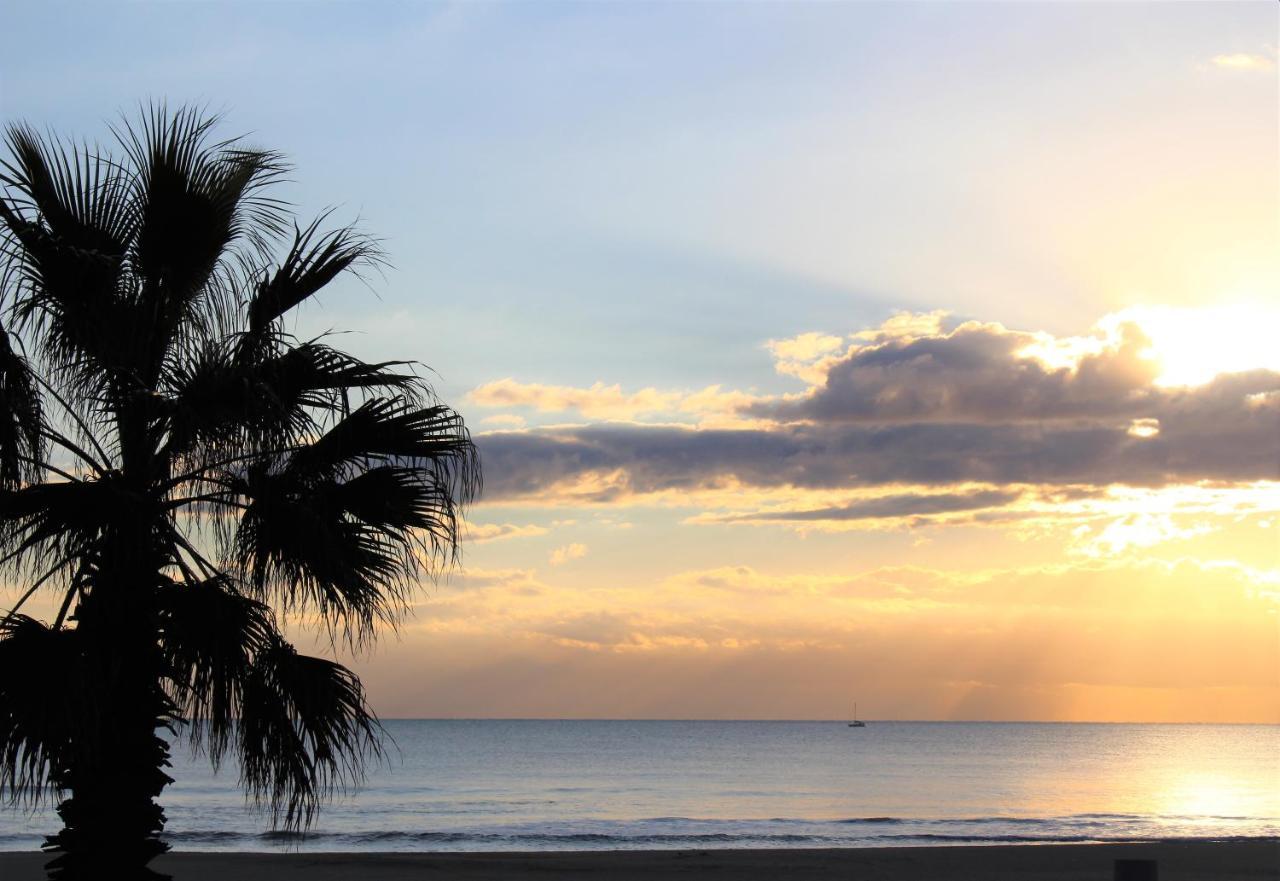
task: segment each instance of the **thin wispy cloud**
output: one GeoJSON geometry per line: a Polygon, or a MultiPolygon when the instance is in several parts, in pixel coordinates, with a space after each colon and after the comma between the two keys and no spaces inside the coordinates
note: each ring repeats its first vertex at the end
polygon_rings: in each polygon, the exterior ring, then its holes
{"type": "MultiPolygon", "coordinates": [[[[476,406],[488,408],[499,407],[525,408],[540,413],[570,413],[590,419],[627,421],[660,415],[668,418],[694,415],[704,417],[714,414],[733,414],[757,398],[750,393],[724,391],[718,384],[694,391],[662,390],[650,387],[627,393],[619,384],[595,383],[588,388],[520,381],[509,377],[478,386],[469,392],[468,400],[476,406]]],[[[484,418],[485,424],[504,426],[524,425],[525,419],[517,415],[500,414],[484,418]]]]}
{"type": "Polygon", "coordinates": [[[546,535],[549,531],[547,528],[533,524],[522,525],[507,523],[492,523],[480,524],[468,523],[465,528],[467,541],[474,543],[481,543],[506,539],[546,535]]]}

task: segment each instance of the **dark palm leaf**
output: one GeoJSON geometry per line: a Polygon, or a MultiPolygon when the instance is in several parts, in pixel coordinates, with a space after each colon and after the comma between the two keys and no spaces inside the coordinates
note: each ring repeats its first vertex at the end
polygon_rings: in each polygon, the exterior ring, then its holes
{"type": "Polygon", "coordinates": [[[0,547],[12,561],[14,567],[26,566],[32,572],[55,561],[90,554],[95,542],[122,513],[138,503],[137,497],[123,489],[117,475],[99,479],[76,481],[59,481],[33,484],[14,490],[0,490],[0,547]]]}
{"type": "Polygon", "coordinates": [[[196,749],[206,745],[215,766],[220,763],[230,741],[242,702],[242,689],[250,675],[254,657],[279,642],[274,616],[268,606],[241,594],[227,576],[186,583],[171,583],[159,592],[161,639],[171,685],[171,699],[185,718],[193,721],[190,738],[196,749]]]}
{"type": "Polygon", "coordinates": [[[86,748],[78,734],[86,729],[90,717],[101,709],[94,704],[94,689],[83,687],[90,682],[76,630],[53,630],[28,616],[12,615],[0,621],[0,702],[0,790],[6,791],[12,800],[38,801],[55,785],[58,772],[65,767],[73,748],[86,748]]]}
{"type": "Polygon", "coordinates": [[[386,393],[395,392],[409,400],[416,400],[421,391],[421,380],[412,372],[397,372],[398,368],[410,367],[412,362],[398,361],[367,363],[315,340],[308,340],[289,347],[277,360],[275,368],[286,385],[290,384],[309,392],[324,391],[337,394],[332,398],[316,399],[318,407],[334,407],[336,396],[351,390],[376,390],[386,393]]]}
{"type": "Polygon", "coordinates": [[[5,293],[18,329],[34,330],[41,352],[55,368],[68,374],[68,387],[81,384],[88,395],[105,386],[128,361],[134,337],[133,323],[119,293],[124,283],[122,257],[114,252],[78,247],[48,226],[42,215],[26,216],[5,198],[0,198],[0,228],[6,243],[5,293]]]}
{"type": "Polygon", "coordinates": [[[13,348],[10,335],[0,325],[0,489],[9,490],[17,488],[21,483],[37,480],[43,458],[43,438],[44,420],[41,396],[32,368],[25,357],[13,348]]]}
{"type": "Polygon", "coordinates": [[[235,350],[225,345],[209,344],[170,372],[173,392],[168,399],[169,448],[175,458],[192,459],[188,464],[194,468],[204,461],[220,459],[231,452],[278,448],[292,444],[296,438],[316,429],[316,423],[308,407],[312,402],[304,389],[280,374],[273,359],[249,361],[237,357],[235,350]]]}
{"type": "Polygon", "coordinates": [[[185,455],[203,446],[215,460],[237,443],[251,449],[274,450],[291,446],[320,429],[315,414],[341,409],[351,391],[373,390],[398,393],[416,401],[420,381],[413,373],[396,372],[405,362],[367,363],[313,340],[293,345],[281,345],[279,351],[264,351],[262,346],[209,345],[171,373],[174,390],[170,399],[170,447],[175,455],[185,455]]]}
{"type": "Polygon", "coordinates": [[[182,321],[194,321],[202,332],[213,329],[210,317],[227,320],[226,311],[234,306],[234,280],[216,274],[222,260],[237,239],[244,238],[251,247],[263,252],[281,231],[280,202],[258,196],[258,191],[281,176],[285,165],[275,152],[238,148],[226,143],[209,143],[209,133],[216,119],[202,117],[194,108],[169,114],[162,107],[154,108],[141,132],[127,125],[120,137],[136,168],[134,198],[140,209],[138,232],[132,243],[131,259],[141,280],[140,303],[156,323],[152,326],[147,368],[158,369],[159,359],[166,356],[182,321]]]}
{"type": "Polygon", "coordinates": [[[455,487],[462,501],[469,501],[478,490],[479,477],[473,445],[460,417],[452,409],[440,405],[417,407],[398,399],[372,398],[353,411],[314,443],[296,452],[285,466],[285,470],[304,479],[330,478],[369,461],[397,461],[432,470],[438,483],[455,487]]]}
{"type": "Polygon", "coordinates": [[[477,485],[473,449],[458,416],[446,407],[416,408],[401,401],[375,398],[364,403],[313,443],[288,456],[249,468],[242,476],[228,475],[227,482],[246,503],[229,556],[259,597],[278,596],[289,607],[317,610],[332,629],[341,628],[348,639],[359,642],[371,635],[378,620],[394,622],[404,610],[404,595],[423,562],[448,556],[458,547],[457,505],[468,499],[477,485]]]}
{"type": "Polygon", "coordinates": [[[5,293],[19,329],[33,328],[41,350],[51,363],[76,374],[75,379],[101,386],[102,379],[92,380],[92,372],[111,374],[127,359],[124,354],[133,335],[121,298],[124,249],[133,219],[120,177],[107,159],[85,151],[72,160],[63,149],[43,143],[29,128],[11,127],[7,134],[13,161],[4,163],[5,196],[0,199],[0,232],[3,236],[5,257],[5,293]]]}
{"type": "Polygon", "coordinates": [[[376,261],[379,253],[375,245],[348,227],[322,234],[318,231],[322,216],[303,229],[295,228],[295,239],[284,260],[274,271],[263,278],[248,305],[248,321],[250,334],[261,334],[279,317],[319,291],[340,274],[354,267],[376,261]]]}
{"type": "Polygon", "coordinates": [[[378,721],[367,705],[359,679],[343,666],[324,659],[297,654],[292,647],[282,642],[258,654],[246,684],[239,728],[239,749],[243,782],[258,802],[270,810],[276,823],[292,829],[308,826],[319,802],[359,779],[366,759],[381,756],[378,721]]]}
{"type": "Polygon", "coordinates": [[[126,189],[126,178],[115,163],[95,150],[74,148],[43,139],[27,125],[13,125],[7,129],[6,138],[13,161],[0,161],[0,181],[13,190],[14,207],[39,218],[54,237],[70,248],[107,255],[122,256],[133,231],[135,213],[126,189]]]}
{"type": "Polygon", "coordinates": [[[371,637],[378,621],[394,622],[403,611],[410,564],[402,542],[384,531],[347,516],[334,492],[300,485],[288,477],[256,471],[243,482],[243,493],[250,500],[235,533],[234,564],[256,596],[279,600],[285,608],[317,612],[332,631],[341,629],[349,641],[357,644],[371,637]]]}

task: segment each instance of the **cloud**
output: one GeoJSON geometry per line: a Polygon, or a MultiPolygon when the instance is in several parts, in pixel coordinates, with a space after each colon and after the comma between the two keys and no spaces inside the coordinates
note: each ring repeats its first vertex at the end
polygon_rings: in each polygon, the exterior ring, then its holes
{"type": "Polygon", "coordinates": [[[595,649],[611,646],[619,646],[629,643],[636,628],[636,619],[633,615],[602,610],[593,612],[573,614],[560,619],[537,625],[534,632],[554,637],[558,641],[595,649]]]}
{"type": "MultiPolygon", "coordinates": [[[[739,396],[737,405],[749,421],[722,425],[602,424],[559,426],[481,436],[489,501],[521,499],[538,503],[607,504],[641,496],[745,490],[851,490],[898,485],[953,491],[947,504],[968,504],[955,495],[957,484],[981,484],[987,491],[1013,485],[1158,487],[1212,481],[1240,484],[1280,479],[1280,373],[1266,368],[1222,374],[1200,385],[1159,385],[1161,367],[1142,328],[1128,319],[1106,322],[1091,336],[1060,338],[973,321],[948,327],[939,314],[896,316],[878,328],[853,334],[845,351],[834,355],[830,338],[810,334],[773,344],[784,357],[819,358],[823,379],[801,395],[739,396]]],[[[807,513],[791,505],[786,519],[856,520],[872,511],[860,500],[843,510],[826,503],[807,513]]],[[[716,389],[715,406],[727,406],[735,396],[716,389]]],[[[652,392],[651,399],[683,403],[690,400],[652,392]]],[[[508,392],[545,388],[508,383],[508,392]]],[[[612,399],[618,387],[592,387],[612,399]]],[[[931,504],[923,498],[903,498],[900,503],[931,504]]]]}
{"type": "Polygon", "coordinates": [[[749,486],[759,488],[844,489],[901,484],[944,486],[960,483],[1106,486],[1112,484],[1153,487],[1201,481],[1251,482],[1280,479],[1280,400],[1270,399],[1255,407],[1244,402],[1251,390],[1280,380],[1272,375],[1238,378],[1166,403],[1159,411],[1160,433],[1154,437],[1132,437],[1127,419],[1116,425],[1022,422],[1001,424],[917,422],[883,425],[787,424],[761,429],[697,429],[667,426],[603,425],[553,429],[528,434],[483,436],[479,444],[486,463],[486,500],[520,499],[606,504],[633,495],[749,486]]]}
{"type": "Polygon", "coordinates": [[[794,337],[767,341],[766,347],[773,357],[775,369],[781,374],[794,376],[810,383],[820,382],[825,373],[826,362],[831,356],[844,347],[844,338],[816,332],[809,332],[794,337]]]}
{"type": "Polygon", "coordinates": [[[1151,438],[1159,435],[1159,420],[1152,418],[1136,418],[1130,422],[1127,432],[1130,436],[1143,439],[1151,438]]]}
{"type": "Polygon", "coordinates": [[[483,524],[467,523],[464,532],[466,541],[470,543],[481,543],[512,538],[546,535],[549,530],[543,527],[532,524],[526,525],[508,524],[483,524]]]}
{"type": "Polygon", "coordinates": [[[809,332],[794,337],[778,340],[770,340],[765,346],[777,360],[812,362],[842,347],[843,341],[842,337],[814,332],[809,332]]]}
{"type": "Polygon", "coordinates": [[[1019,491],[984,490],[964,493],[904,494],[883,496],[860,500],[837,506],[804,510],[765,511],[712,518],[713,522],[852,521],[876,519],[891,519],[975,510],[1009,505],[1023,496],[1019,491]]]}
{"type": "Polygon", "coordinates": [[[463,590],[471,590],[497,588],[521,591],[540,587],[534,570],[517,568],[491,569],[469,567],[450,574],[448,581],[449,586],[463,590]]]}
{"type": "Polygon", "coordinates": [[[585,557],[588,553],[588,549],[586,545],[579,543],[572,543],[567,545],[556,548],[549,556],[549,561],[551,565],[556,566],[561,565],[567,562],[585,557]]]}
{"type": "Polygon", "coordinates": [[[481,424],[498,428],[515,429],[521,428],[525,426],[526,422],[525,418],[518,415],[502,413],[500,414],[495,414],[484,417],[480,420],[481,424]]]}
{"type": "MultiPolygon", "coordinates": [[[[467,394],[473,404],[483,407],[522,407],[545,413],[575,412],[589,419],[630,420],[657,415],[672,416],[687,415],[700,416],[732,414],[754,401],[756,396],[741,392],[726,392],[717,384],[695,391],[665,391],[650,387],[626,393],[619,384],[607,385],[598,381],[589,388],[521,382],[509,377],[478,386],[467,394]]],[[[499,417],[487,417],[486,422],[499,417]]]]}
{"type": "Polygon", "coordinates": [[[1260,72],[1272,70],[1275,66],[1273,60],[1261,54],[1247,53],[1231,53],[1217,55],[1212,58],[1210,63],[1215,67],[1235,71],[1241,71],[1260,72]]]}
{"type": "Polygon", "coordinates": [[[1091,526],[1082,526],[1077,532],[1078,541],[1072,549],[1077,553],[1098,558],[1111,558],[1131,549],[1148,548],[1169,541],[1194,537],[1211,531],[1211,527],[1202,522],[1182,527],[1171,515],[1143,512],[1134,512],[1106,523],[1095,535],[1091,526]]]}
{"type": "Polygon", "coordinates": [[[638,414],[668,411],[678,402],[680,395],[674,392],[661,392],[653,388],[647,388],[630,394],[624,393],[619,385],[606,386],[602,381],[586,388],[519,382],[511,377],[484,384],[472,390],[468,395],[469,400],[476,405],[487,407],[529,407],[542,412],[554,412],[577,411],[590,418],[630,418],[638,414]]]}
{"type": "Polygon", "coordinates": [[[1122,325],[1114,339],[1095,353],[1086,353],[1069,366],[1052,366],[1035,356],[1046,348],[1044,336],[1010,331],[999,325],[968,322],[951,332],[919,336],[904,335],[852,348],[846,356],[828,364],[823,383],[804,398],[761,402],[749,407],[750,414],[782,420],[809,420],[839,422],[997,422],[1112,417],[1142,411],[1151,396],[1160,365],[1142,356],[1150,343],[1135,324],[1122,325]]]}

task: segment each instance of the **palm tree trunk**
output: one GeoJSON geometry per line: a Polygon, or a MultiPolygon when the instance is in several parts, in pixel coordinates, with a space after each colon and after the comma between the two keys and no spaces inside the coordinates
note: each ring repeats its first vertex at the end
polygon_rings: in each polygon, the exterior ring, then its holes
{"type": "Polygon", "coordinates": [[[57,783],[71,794],[57,808],[65,827],[44,845],[63,852],[46,866],[50,877],[64,881],[110,878],[125,881],[166,878],[146,868],[149,861],[170,848],[159,839],[166,817],[156,799],[172,779],[162,770],[170,765],[168,743],[156,734],[172,717],[170,703],[161,686],[163,667],[155,595],[165,558],[155,550],[155,507],[151,502],[155,463],[147,438],[147,413],[128,405],[120,411],[119,427],[123,468],[118,481],[121,503],[116,521],[104,537],[90,591],[76,610],[77,627],[84,640],[88,675],[95,677],[96,710],[87,721],[89,728],[57,783]]]}
{"type": "Polygon", "coordinates": [[[169,849],[158,837],[166,819],[155,799],[172,779],[162,770],[169,765],[169,747],[158,734],[168,704],[158,685],[159,653],[155,643],[155,630],[144,608],[147,602],[88,602],[81,605],[79,628],[86,631],[88,663],[100,703],[90,722],[91,728],[73,753],[70,765],[59,774],[58,785],[71,793],[57,808],[65,828],[47,840],[45,846],[63,851],[46,866],[50,877],[66,881],[109,878],[126,880],[167,878],[145,868],[149,860],[169,849]]]}

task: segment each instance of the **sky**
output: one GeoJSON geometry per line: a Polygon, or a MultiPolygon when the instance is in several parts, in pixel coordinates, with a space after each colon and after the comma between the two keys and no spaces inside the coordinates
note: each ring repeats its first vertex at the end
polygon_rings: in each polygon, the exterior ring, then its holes
{"type": "Polygon", "coordinates": [[[326,209],[379,238],[392,264],[381,275],[338,283],[298,318],[297,334],[343,331],[335,342],[368,359],[411,358],[429,366],[436,391],[466,417],[481,452],[487,489],[469,515],[462,566],[418,592],[411,618],[353,663],[383,717],[828,718],[917,719],[1280,722],[1280,57],[1280,7],[1273,3],[701,3],[7,2],[0,76],[0,117],[107,142],[110,123],[150,100],[197,104],[225,114],[219,132],[286,152],[295,167],[282,191],[304,219],[326,209]]]}

